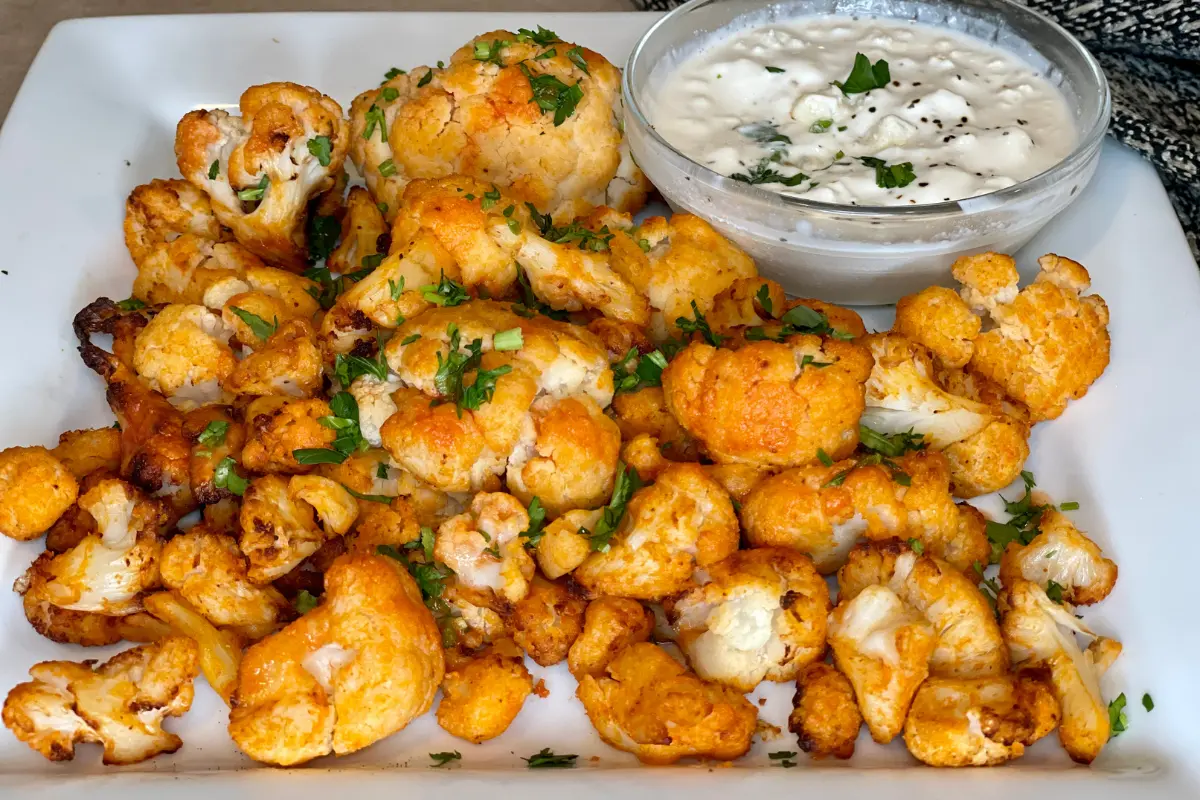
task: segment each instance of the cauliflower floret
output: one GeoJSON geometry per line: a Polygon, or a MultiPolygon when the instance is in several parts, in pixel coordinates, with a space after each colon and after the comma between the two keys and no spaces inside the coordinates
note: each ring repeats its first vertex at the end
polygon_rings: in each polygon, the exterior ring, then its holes
{"type": "Polygon", "coordinates": [[[443,696],[436,713],[438,725],[451,734],[477,744],[495,738],[505,732],[515,719],[533,688],[533,678],[525,666],[522,652],[511,640],[505,639],[496,642],[480,653],[448,665],[442,687],[443,696]]]}
{"type": "Polygon", "coordinates": [[[58,445],[49,452],[66,467],[76,479],[81,479],[90,474],[100,471],[115,472],[119,470],[121,461],[120,432],[112,427],[95,429],[75,430],[65,432],[60,435],[58,445]]]}
{"type": "Polygon", "coordinates": [[[852,338],[859,338],[867,333],[860,315],[853,310],[811,298],[787,299],[782,287],[773,281],[760,277],[738,278],[714,299],[712,309],[705,315],[711,327],[716,333],[736,335],[744,333],[743,328],[759,326],[777,327],[779,318],[797,306],[804,306],[825,316],[832,328],[852,338]]]}
{"type": "Polygon", "coordinates": [[[390,250],[390,231],[378,206],[365,188],[356,186],[351,188],[346,200],[346,214],[342,223],[341,242],[329,257],[327,265],[334,273],[345,274],[371,268],[371,260],[380,261],[390,250]]]}
{"type": "Polygon", "coordinates": [[[72,506],[78,496],[79,486],[69,467],[43,447],[15,447],[0,451],[0,533],[20,541],[28,541],[42,535],[72,506]]]}
{"type": "MultiPolygon", "coordinates": [[[[1001,385],[1008,395],[1028,407],[1035,421],[1057,418],[1065,410],[1068,400],[1081,398],[1109,364],[1108,309],[1100,295],[1080,295],[1090,286],[1090,276],[1082,265],[1051,253],[1038,259],[1041,270],[1034,283],[1017,293],[1017,274],[1010,262],[1007,269],[981,269],[977,262],[961,259],[952,267],[955,278],[964,284],[963,297],[977,310],[986,310],[994,326],[977,337],[968,368],[1001,385]]],[[[990,253],[976,258],[1007,259],[990,253]]]]}
{"type": "Polygon", "coordinates": [[[643,607],[638,601],[625,598],[603,596],[589,603],[585,612],[582,631],[571,646],[568,655],[569,671],[580,681],[586,675],[601,677],[612,660],[628,646],[648,640],[654,630],[655,620],[654,613],[643,607]]]}
{"type": "Polygon", "coordinates": [[[101,613],[77,611],[60,608],[50,603],[43,592],[28,591],[32,588],[30,582],[19,581],[15,589],[20,593],[24,590],[22,601],[26,618],[38,633],[54,642],[84,646],[107,646],[123,640],[135,642],[152,642],[162,638],[171,632],[169,628],[150,615],[143,612],[122,616],[111,616],[101,613]]]}
{"type": "Polygon", "coordinates": [[[248,267],[241,275],[221,279],[210,285],[203,295],[203,304],[210,309],[221,311],[227,324],[234,328],[239,340],[251,346],[257,346],[259,340],[243,319],[230,312],[230,306],[241,307],[270,322],[276,318],[281,322],[293,319],[310,321],[321,306],[314,295],[318,293],[319,285],[316,281],[281,269],[263,266],[248,267]]]}
{"type": "Polygon", "coordinates": [[[737,552],[707,568],[709,579],[704,585],[665,603],[668,619],[678,629],[677,642],[700,678],[715,680],[743,692],[750,692],[763,680],[780,681],[793,680],[802,668],[825,655],[826,618],[831,608],[828,587],[807,556],[784,548],[761,548],[737,552]]]}
{"type": "Polygon", "coordinates": [[[134,297],[151,305],[158,305],[166,303],[200,304],[213,286],[229,281],[240,282],[243,275],[252,270],[266,268],[261,260],[237,242],[219,242],[186,234],[168,243],[158,246],[140,263],[132,291],[134,297]]]}
{"type": "Polygon", "coordinates": [[[334,187],[343,166],[350,133],[339,103],[309,87],[281,82],[252,86],[243,93],[239,102],[240,118],[221,110],[194,110],[185,115],[178,124],[174,146],[181,175],[208,194],[216,216],[246,248],[268,261],[298,272],[308,266],[304,224],[310,199],[334,187]]]}
{"type": "Polygon", "coordinates": [[[264,584],[283,576],[315,552],[329,539],[347,532],[358,515],[357,501],[339,484],[324,477],[297,475],[289,479],[278,475],[267,475],[253,479],[245,493],[240,513],[241,536],[239,546],[249,562],[248,577],[253,584],[264,584]]]}
{"type": "Polygon", "coordinates": [[[222,387],[232,395],[282,395],[294,397],[309,397],[320,391],[322,384],[322,357],[315,341],[315,334],[310,324],[303,320],[292,320],[281,324],[274,334],[253,352],[240,361],[223,382],[222,387]]]}
{"type": "Polygon", "coordinates": [[[741,514],[747,540],[754,546],[785,546],[810,554],[823,575],[834,572],[844,563],[847,553],[860,537],[915,539],[962,570],[987,557],[990,547],[982,526],[965,524],[964,517],[972,512],[956,507],[950,495],[948,465],[942,454],[920,451],[891,460],[900,473],[893,474],[892,467],[849,461],[791,469],[760,481],[744,499],[741,514]]]}
{"type": "Polygon", "coordinates": [[[467,512],[449,519],[438,528],[434,546],[434,559],[450,567],[460,582],[470,588],[482,591],[490,590],[510,603],[516,603],[528,594],[535,567],[519,534],[529,527],[529,517],[524,506],[510,494],[484,492],[476,495],[467,512]]]}
{"type": "Polygon", "coordinates": [[[160,569],[164,585],[177,592],[214,624],[220,626],[271,625],[291,608],[284,597],[272,586],[259,586],[250,582],[247,576],[247,563],[234,537],[208,530],[206,525],[201,524],[170,539],[162,549],[160,569]]]}
{"type": "Polygon", "coordinates": [[[668,410],[663,389],[657,386],[644,388],[631,392],[618,393],[613,396],[611,411],[624,440],[631,440],[640,435],[652,436],[662,449],[664,456],[676,461],[692,461],[698,458],[698,444],[668,410]]]}
{"type": "Polygon", "coordinates": [[[657,645],[643,642],[629,645],[608,664],[606,678],[585,674],[580,679],[576,694],[601,738],[612,747],[635,754],[641,762],[651,764],[670,764],[688,756],[730,761],[745,754],[750,747],[757,721],[757,709],[734,689],[698,678],[657,645]]]}
{"type": "Polygon", "coordinates": [[[937,645],[937,639],[931,624],[887,586],[867,586],[854,597],[842,599],[829,617],[829,642],[838,668],[852,683],[860,709],[874,740],[880,743],[890,742],[901,730],[913,696],[928,674],[930,657],[937,645]]]}
{"type": "Polygon", "coordinates": [[[400,192],[413,178],[435,178],[458,173],[497,183],[564,223],[595,205],[611,205],[633,213],[643,205],[649,185],[628,154],[622,133],[619,70],[597,53],[562,41],[545,47],[505,30],[483,33],[452,54],[447,68],[418,67],[356,97],[351,107],[352,158],[375,198],[387,205],[389,220],[400,206],[400,192]],[[570,112],[551,113],[533,101],[533,81],[577,88],[577,102],[570,112]],[[488,48],[489,61],[477,59],[478,47],[488,48]],[[587,69],[568,57],[568,52],[579,54],[587,69]],[[386,161],[395,170],[380,171],[386,161]]]}
{"type": "Polygon", "coordinates": [[[702,343],[689,344],[664,370],[661,378],[668,408],[688,432],[697,438],[714,460],[723,463],[735,462],[784,467],[815,463],[820,449],[835,460],[850,455],[858,442],[858,421],[864,408],[864,386],[873,365],[869,350],[855,343],[806,335],[793,337],[786,343],[759,341],[736,350],[717,349],[702,343]]]}
{"type": "Polygon", "coordinates": [[[592,530],[604,513],[600,510],[572,510],[547,525],[536,547],[537,564],[548,579],[555,580],[575,570],[592,552],[588,537],[579,533],[580,529],[592,530]]]}
{"type": "Polygon", "coordinates": [[[165,717],[180,716],[190,708],[193,697],[193,681],[198,671],[196,643],[186,637],[172,636],[159,642],[125,650],[98,667],[92,662],[47,661],[30,668],[32,681],[20,684],[10,691],[3,706],[2,721],[22,741],[52,761],[72,760],[76,742],[94,742],[104,745],[103,762],[108,765],[134,764],[164,753],[173,753],[182,746],[181,738],[161,728],[165,717]]]}
{"type": "Polygon", "coordinates": [[[910,753],[925,764],[942,767],[985,766],[997,765],[1022,756],[1025,748],[1052,731],[1058,725],[1059,707],[1048,686],[1036,677],[1003,675],[989,678],[965,679],[931,678],[922,685],[913,700],[904,728],[904,741],[910,753]]]}
{"type": "Polygon", "coordinates": [[[325,575],[325,589],[320,605],[283,629],[250,647],[243,656],[229,720],[229,732],[238,748],[255,760],[283,766],[297,764],[331,753],[342,755],[357,751],[405,727],[409,722],[429,710],[445,671],[439,628],[422,601],[419,588],[403,566],[383,556],[347,554],[336,559],[325,575]]]}
{"type": "Polygon", "coordinates": [[[242,453],[242,464],[248,470],[259,473],[298,473],[310,471],[311,467],[299,463],[293,453],[298,449],[328,449],[336,437],[336,431],[321,424],[319,420],[333,415],[328,403],[321,399],[293,399],[277,396],[264,396],[250,403],[245,410],[247,437],[242,453]]]}
{"type": "Polygon", "coordinates": [[[1051,581],[1061,587],[1062,600],[1073,605],[1090,605],[1105,599],[1114,587],[1119,573],[1116,563],[1103,556],[1099,547],[1089,538],[1076,528],[1066,516],[1053,509],[1048,509],[1043,512],[1038,525],[1040,531],[1025,547],[1016,541],[1010,542],[1002,556],[1000,568],[1000,582],[1007,587],[1022,579],[1035,583],[1045,589],[1051,581]]]}
{"type": "Polygon", "coordinates": [[[137,186],[130,194],[125,203],[124,235],[125,243],[133,260],[139,267],[156,249],[187,235],[218,242],[226,241],[231,238],[214,215],[207,195],[186,181],[178,179],[154,179],[150,183],[137,186]]]}
{"type": "Polygon", "coordinates": [[[220,383],[233,372],[238,363],[229,344],[233,331],[217,316],[203,306],[174,304],[163,307],[137,336],[132,366],[153,390],[161,392],[176,406],[187,408],[224,401],[220,383]]]}
{"type": "Polygon", "coordinates": [[[863,543],[851,550],[847,563],[838,572],[839,597],[850,599],[869,586],[882,584],[924,615],[933,626],[937,636],[937,646],[930,660],[930,673],[936,677],[978,678],[1005,674],[1009,666],[1008,653],[990,605],[973,580],[941,559],[926,554],[919,556],[897,540],[863,543]]]}
{"type": "Polygon", "coordinates": [[[793,699],[793,709],[789,716],[788,729],[797,735],[799,747],[816,760],[831,756],[846,760],[853,756],[856,741],[863,719],[856,702],[853,688],[846,676],[830,665],[818,660],[801,670],[797,678],[797,689],[793,699]]]}
{"type": "Polygon", "coordinates": [[[1120,647],[1096,647],[1098,639],[1086,650],[1081,650],[1075,638],[1075,632],[1094,635],[1064,607],[1051,601],[1037,584],[1017,578],[1002,596],[1003,632],[1014,663],[1018,669],[1044,668],[1049,670],[1051,687],[1061,709],[1060,741],[1074,761],[1088,765],[1094,760],[1110,737],[1109,709],[1100,692],[1099,679],[1120,647]]]}
{"type": "MultiPolygon", "coordinates": [[[[439,620],[444,632],[443,644],[453,644],[458,655],[469,655],[493,643],[510,636],[507,620],[513,607],[503,598],[490,591],[472,589],[453,575],[444,580],[442,596],[450,610],[450,617],[439,620]]],[[[451,656],[454,651],[447,649],[447,657],[451,656]]]]}
{"type": "Polygon", "coordinates": [[[514,606],[509,622],[514,640],[534,662],[542,666],[550,666],[566,659],[570,648],[582,632],[587,601],[576,593],[564,582],[551,582],[535,576],[528,595],[514,606]]]}
{"type": "Polygon", "coordinates": [[[240,458],[245,439],[245,427],[233,417],[230,409],[220,406],[206,406],[186,413],[183,425],[183,434],[192,445],[189,474],[192,491],[198,501],[206,505],[212,505],[236,496],[227,486],[217,487],[217,472],[226,458],[232,458],[236,463],[240,458]]]}
{"type": "Polygon", "coordinates": [[[593,593],[647,600],[658,600],[696,586],[695,574],[733,553],[738,548],[738,526],[731,502],[725,491],[696,464],[676,464],[663,471],[653,485],[634,491],[616,532],[605,550],[592,553],[573,573],[574,579],[593,593]]]}
{"type": "Polygon", "coordinates": [[[934,285],[915,294],[902,297],[896,304],[894,331],[929,349],[944,367],[954,369],[963,367],[969,362],[974,350],[974,341],[981,331],[982,323],[962,298],[951,289],[934,285]]]}

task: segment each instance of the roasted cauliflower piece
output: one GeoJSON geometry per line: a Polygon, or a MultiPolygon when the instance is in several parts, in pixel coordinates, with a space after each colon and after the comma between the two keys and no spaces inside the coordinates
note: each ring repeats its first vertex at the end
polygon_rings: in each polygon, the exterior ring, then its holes
{"type": "Polygon", "coordinates": [[[581,529],[590,531],[602,517],[603,511],[572,510],[545,526],[541,537],[537,544],[535,553],[538,565],[545,576],[551,580],[555,580],[573,571],[586,560],[592,551],[588,537],[580,533],[581,529]]]}
{"type": "Polygon", "coordinates": [[[536,576],[532,581],[529,594],[514,606],[509,622],[514,640],[534,662],[542,666],[550,666],[566,659],[570,648],[582,632],[587,601],[572,591],[565,582],[551,582],[536,576]]]}
{"type": "Polygon", "coordinates": [[[0,533],[19,541],[26,541],[42,536],[72,506],[78,495],[79,485],[68,466],[43,447],[14,447],[0,451],[0,533]]]}
{"type": "Polygon", "coordinates": [[[969,524],[971,511],[956,506],[950,494],[948,461],[937,452],[917,451],[892,460],[894,467],[847,460],[826,466],[816,465],[787,470],[758,482],[743,501],[741,517],[747,541],[753,546],[783,546],[809,553],[823,575],[834,572],[844,563],[847,553],[860,537],[878,540],[893,538],[913,539],[962,570],[976,561],[986,561],[991,550],[982,525],[969,524]]]}
{"type": "Polygon", "coordinates": [[[1118,574],[1117,564],[1104,557],[1099,547],[1089,538],[1076,528],[1066,516],[1052,508],[1044,511],[1038,525],[1040,532],[1025,546],[1016,541],[1009,543],[1001,558],[1000,581],[1006,587],[1012,586],[1019,579],[1033,582],[1046,589],[1051,581],[1060,588],[1062,600],[1073,605],[1091,605],[1104,599],[1113,590],[1118,574]]]}
{"type": "Polygon", "coordinates": [[[641,435],[652,437],[659,448],[663,457],[678,461],[694,461],[698,459],[698,444],[668,410],[662,387],[645,387],[633,392],[621,392],[613,396],[611,414],[619,428],[623,439],[627,442],[641,435]]]}
{"type": "Polygon", "coordinates": [[[435,713],[439,726],[451,734],[476,744],[495,738],[505,732],[517,716],[533,687],[533,678],[525,666],[522,651],[511,640],[505,639],[494,643],[479,654],[450,660],[442,685],[442,698],[435,713]]]}
{"type": "Polygon", "coordinates": [[[851,682],[864,720],[875,742],[887,743],[900,733],[912,699],[929,672],[929,660],[938,642],[933,627],[920,613],[885,586],[872,585],[852,597],[841,600],[829,617],[829,642],[838,668],[851,682]]]}
{"type": "Polygon", "coordinates": [[[351,188],[346,200],[346,213],[342,223],[341,242],[329,257],[327,265],[331,271],[341,274],[349,274],[374,268],[390,250],[390,231],[379,208],[367,189],[356,186],[351,188]]]}
{"type": "Polygon", "coordinates": [[[194,110],[183,116],[176,130],[175,150],[181,175],[208,195],[215,215],[247,249],[269,262],[300,272],[307,264],[305,225],[309,201],[334,187],[342,170],[348,144],[349,130],[340,105],[314,89],[292,83],[280,82],[249,87],[239,100],[240,118],[222,110],[194,110]]]}
{"type": "Polygon", "coordinates": [[[288,479],[278,475],[267,475],[252,480],[245,493],[240,513],[241,532],[239,545],[249,564],[247,575],[250,582],[261,585],[282,577],[319,549],[327,540],[345,534],[359,514],[357,502],[339,483],[323,477],[298,475],[288,479]]]}
{"type": "Polygon", "coordinates": [[[103,763],[109,765],[135,764],[163,753],[173,753],[182,746],[182,739],[162,728],[165,717],[180,716],[190,708],[193,697],[193,681],[198,671],[196,643],[186,637],[172,636],[158,642],[127,649],[97,667],[93,662],[48,661],[37,664],[30,669],[32,681],[20,684],[9,692],[1,712],[4,724],[22,741],[51,761],[72,760],[77,742],[94,742],[104,746],[103,763]]]}
{"type": "Polygon", "coordinates": [[[788,725],[789,730],[796,734],[800,748],[816,760],[831,756],[846,760],[853,756],[856,741],[863,719],[856,702],[853,687],[846,677],[831,665],[819,661],[810,664],[800,671],[788,725]]]}
{"type": "Polygon", "coordinates": [[[1049,687],[1041,680],[1031,675],[1002,676],[968,679],[930,678],[920,687],[910,707],[904,729],[904,741],[910,753],[925,764],[941,767],[990,766],[1004,763],[1023,755],[1024,749],[1053,730],[1059,722],[1059,707],[1049,687]]]}
{"type": "Polygon", "coordinates": [[[203,306],[174,304],[163,307],[137,336],[132,366],[153,390],[160,392],[175,405],[185,409],[227,401],[220,384],[235,370],[237,360],[229,344],[233,331],[216,315],[203,306]]]}
{"type": "Polygon", "coordinates": [[[955,291],[946,287],[932,286],[912,295],[902,297],[896,304],[893,331],[927,348],[944,368],[957,369],[966,366],[974,353],[974,342],[982,329],[982,321],[955,291]]]}
{"type": "Polygon", "coordinates": [[[234,537],[210,530],[203,523],[171,538],[163,547],[160,568],[163,584],[178,593],[210,621],[217,626],[253,626],[273,624],[290,611],[290,605],[274,587],[256,585],[247,578],[247,563],[234,537]]]}
{"type": "Polygon", "coordinates": [[[19,581],[16,588],[19,594],[24,588],[23,608],[26,618],[38,633],[54,642],[91,647],[111,645],[123,640],[133,642],[153,642],[171,633],[170,629],[152,616],[143,612],[122,616],[111,616],[103,613],[68,610],[54,605],[46,598],[45,593],[31,592],[29,582],[19,581]]]}
{"type": "Polygon", "coordinates": [[[559,40],[547,47],[515,33],[499,30],[479,35],[452,54],[447,68],[418,67],[356,97],[350,109],[352,143],[350,155],[375,199],[387,205],[390,220],[400,206],[400,193],[413,178],[437,178],[457,173],[496,183],[564,223],[595,205],[609,205],[630,213],[639,210],[650,186],[632,160],[622,134],[619,70],[597,53],[559,40]],[[570,92],[574,103],[569,112],[563,105],[554,113],[535,102],[533,87],[546,84],[570,92]],[[484,51],[488,60],[477,58],[484,51]]]}
{"type": "Polygon", "coordinates": [[[828,587],[807,556],[784,548],[759,548],[735,553],[707,567],[708,582],[665,604],[669,621],[678,629],[677,642],[700,678],[717,681],[743,692],[752,691],[762,680],[781,681],[794,680],[801,669],[825,655],[826,619],[831,607],[828,587]]]}
{"type": "Polygon", "coordinates": [[[868,586],[884,585],[928,619],[937,635],[937,645],[930,659],[929,670],[934,677],[980,678],[1006,674],[1009,666],[1008,653],[990,605],[973,580],[943,560],[927,554],[919,555],[897,540],[881,542],[864,542],[852,549],[846,563],[838,572],[839,598],[851,599],[868,586]]]}
{"type": "Polygon", "coordinates": [[[484,492],[476,495],[466,513],[450,518],[438,528],[433,551],[435,559],[449,567],[461,583],[472,589],[492,592],[510,603],[517,603],[529,593],[535,565],[519,534],[529,527],[529,516],[524,506],[509,494],[484,492]]]}
{"type": "Polygon", "coordinates": [[[1082,295],[1090,286],[1090,275],[1082,265],[1053,253],[1039,258],[1040,273],[1032,284],[1017,293],[1017,273],[1009,257],[987,254],[959,259],[952,269],[955,278],[964,285],[962,296],[978,312],[986,312],[993,326],[976,338],[968,368],[1001,385],[1009,396],[1027,406],[1036,421],[1054,419],[1064,411],[1069,400],[1082,398],[1092,383],[1102,374],[1109,362],[1108,308],[1100,295],[1082,295]]]}
{"type": "Polygon", "coordinates": [[[1006,587],[1000,603],[1003,613],[1003,633],[1017,670],[1029,668],[1049,670],[1049,684],[1062,711],[1058,737],[1071,758],[1078,763],[1090,764],[1110,738],[1109,709],[1100,692],[1099,679],[1119,651],[1119,645],[1104,646],[1109,640],[1097,639],[1085,650],[1081,650],[1075,638],[1076,633],[1095,636],[1064,607],[1051,601],[1041,587],[1029,581],[1018,579],[1006,587]]]}
{"type": "Polygon", "coordinates": [[[188,235],[215,242],[228,241],[231,237],[214,215],[207,195],[187,181],[178,179],[155,179],[148,183],[137,186],[129,195],[125,203],[124,237],[126,246],[133,260],[139,267],[158,248],[188,235]]]}
{"type": "Polygon", "coordinates": [[[223,278],[211,284],[204,292],[202,302],[206,307],[220,312],[228,325],[235,330],[238,340],[246,346],[257,348],[262,341],[245,320],[231,309],[238,308],[253,313],[265,321],[274,324],[291,320],[303,320],[309,323],[320,308],[318,282],[282,269],[253,265],[237,276],[223,278]]]}
{"type": "Polygon", "coordinates": [[[283,766],[301,763],[331,753],[342,755],[359,750],[399,730],[430,708],[445,671],[440,632],[414,581],[400,564],[381,556],[347,554],[336,559],[325,575],[325,590],[320,605],[283,629],[250,647],[243,656],[229,722],[229,732],[239,749],[255,760],[283,766]]]}
{"type": "Polygon", "coordinates": [[[322,355],[317,345],[315,333],[308,322],[298,319],[282,323],[273,335],[254,351],[242,359],[221,384],[230,395],[278,395],[303,398],[314,396],[322,387],[322,355]]]}
{"type": "Polygon", "coordinates": [[[606,666],[607,676],[582,675],[576,693],[601,738],[612,747],[632,753],[642,762],[650,764],[670,764],[687,757],[733,760],[748,752],[757,721],[757,709],[736,690],[697,677],[658,646],[643,642],[626,647],[606,666]]]}
{"type": "Polygon", "coordinates": [[[245,408],[246,441],[242,451],[242,465],[249,471],[260,473],[278,473],[289,474],[307,472],[312,468],[299,463],[294,456],[295,450],[329,448],[336,437],[336,431],[319,423],[321,419],[332,416],[332,410],[326,401],[318,398],[297,399],[274,395],[257,398],[245,408]]]}
{"type": "Polygon", "coordinates": [[[50,450],[51,454],[62,463],[75,478],[81,480],[86,476],[103,470],[115,474],[121,467],[120,432],[111,426],[105,428],[67,431],[60,435],[58,445],[50,450]]]}
{"type": "Polygon", "coordinates": [[[868,350],[857,343],[798,334],[785,343],[765,341],[751,343],[737,350],[718,349],[702,343],[692,343],[673,359],[661,376],[668,409],[691,435],[698,439],[711,458],[720,463],[744,463],[780,467],[799,466],[816,462],[819,450],[836,460],[852,454],[858,441],[858,421],[864,409],[864,385],[871,371],[872,359],[868,350]]]}
{"type": "Polygon", "coordinates": [[[612,660],[628,646],[649,640],[655,625],[654,614],[637,601],[626,598],[603,596],[590,602],[586,608],[582,630],[570,648],[568,656],[569,670],[578,681],[585,676],[601,677],[612,660]]]}
{"type": "Polygon", "coordinates": [[[573,573],[574,580],[593,593],[647,600],[661,600],[669,595],[688,590],[697,584],[696,572],[707,568],[736,551],[738,546],[738,527],[732,504],[725,491],[696,464],[675,464],[662,472],[655,483],[633,493],[615,534],[607,545],[594,545],[608,548],[591,554],[573,573]]]}

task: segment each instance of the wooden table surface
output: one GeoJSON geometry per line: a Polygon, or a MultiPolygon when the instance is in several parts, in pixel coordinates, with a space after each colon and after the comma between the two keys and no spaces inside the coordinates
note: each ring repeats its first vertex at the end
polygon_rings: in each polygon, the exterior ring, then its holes
{"type": "Polygon", "coordinates": [[[133,15],[157,13],[212,13],[290,11],[434,11],[620,11],[633,10],[628,0],[370,0],[354,2],[338,0],[187,0],[172,2],[156,2],[152,0],[0,0],[0,120],[5,118],[13,98],[31,62],[52,26],[61,20],[82,17],[133,15]]]}

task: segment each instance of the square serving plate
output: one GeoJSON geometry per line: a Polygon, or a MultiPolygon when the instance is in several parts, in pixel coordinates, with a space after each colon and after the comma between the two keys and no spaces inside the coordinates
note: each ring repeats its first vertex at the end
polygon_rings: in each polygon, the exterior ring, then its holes
{"type": "MultiPolygon", "coordinates": [[[[760,742],[735,764],[647,768],[599,741],[574,696],[574,681],[563,667],[531,668],[551,692],[547,699],[532,698],[505,736],[475,747],[438,729],[431,713],[368,750],[289,771],[257,768],[235,750],[225,732],[226,709],[201,679],[192,711],[171,724],[186,742],[181,752],[129,768],[102,768],[97,747],[81,745],[75,762],[52,764],[0,730],[0,795],[134,800],[168,792],[174,797],[306,797],[487,796],[506,791],[591,798],[685,792],[693,798],[819,791],[851,796],[1012,798],[1036,791],[1093,800],[1200,796],[1195,754],[1200,751],[1199,626],[1191,606],[1200,553],[1192,502],[1200,488],[1200,432],[1191,409],[1200,393],[1200,276],[1163,188],[1150,167],[1130,151],[1110,142],[1092,186],[1021,254],[1022,267],[1051,250],[1086,263],[1111,309],[1112,364],[1097,384],[1060,419],[1035,429],[1030,467],[1053,498],[1081,502],[1073,517],[1120,565],[1120,579],[1110,599],[1084,613],[1089,625],[1124,642],[1125,651],[1103,683],[1107,699],[1126,693],[1130,726],[1089,769],[1071,764],[1052,735],[1015,763],[996,769],[934,770],[916,765],[899,740],[881,748],[863,731],[853,761],[814,763],[801,754],[796,769],[773,767],[767,752],[797,749],[790,734],[760,742]],[[574,770],[528,772],[520,759],[545,747],[581,755],[574,770]],[[452,769],[429,769],[429,752],[458,749],[464,758],[452,769]],[[1148,691],[1157,705],[1147,714],[1139,701],[1148,691]]],[[[279,79],[314,85],[347,106],[358,91],[376,85],[391,65],[407,68],[444,59],[473,34],[498,28],[546,26],[621,63],[654,14],[425,14],[296,14],[119,18],[71,21],[55,27],[29,72],[0,135],[0,242],[0,336],[4,381],[0,390],[0,445],[53,444],[62,430],[111,424],[101,382],[79,360],[70,324],[75,312],[97,296],[127,297],[135,271],[122,242],[123,200],[134,185],[176,174],[172,137],[177,120],[189,109],[233,104],[246,86],[279,79]]],[[[5,590],[36,556],[42,545],[0,540],[0,692],[25,679],[27,667],[43,659],[105,658],[120,647],[88,651],[43,640],[24,620],[16,594],[5,590]]],[[[764,684],[756,694],[764,720],[785,730],[793,686],[764,684]]],[[[891,309],[867,309],[867,324],[886,328],[891,309]]]]}

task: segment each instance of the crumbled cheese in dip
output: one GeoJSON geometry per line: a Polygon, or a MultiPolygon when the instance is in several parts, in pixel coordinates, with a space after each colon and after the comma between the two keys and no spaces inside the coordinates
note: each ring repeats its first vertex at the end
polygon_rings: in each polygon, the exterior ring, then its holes
{"type": "Polygon", "coordinates": [[[650,119],[660,135],[688,157],[720,173],[784,194],[845,205],[909,205],[962,199],[1004,188],[1045,171],[1066,156],[1077,142],[1077,130],[1061,92],[1014,55],[962,33],[904,21],[831,16],[806,18],[745,30],[690,57],[666,76],[651,100],[650,119]],[[885,86],[847,94],[835,81],[850,91],[864,82],[849,80],[854,70],[872,87],[880,74],[888,76],[885,86]]]}

